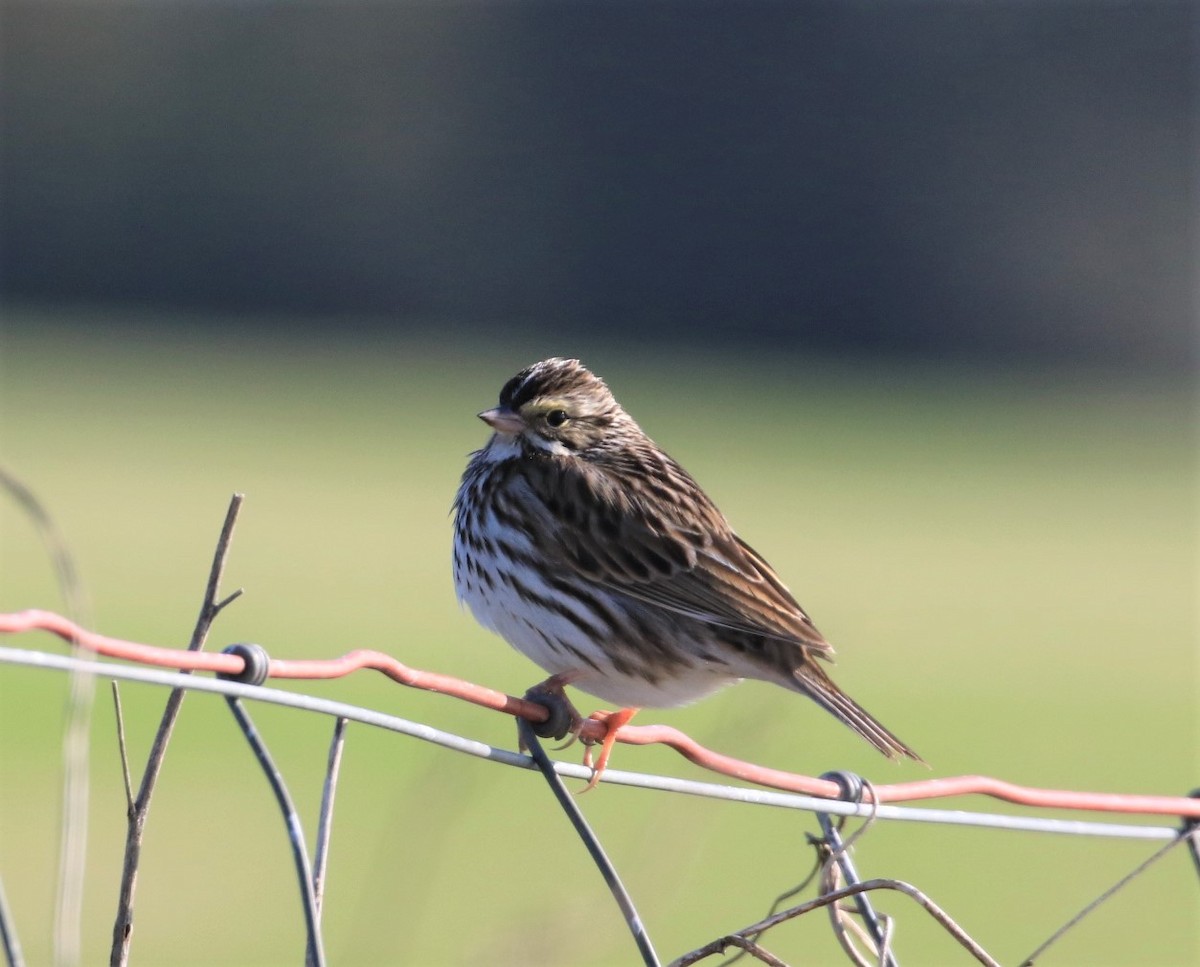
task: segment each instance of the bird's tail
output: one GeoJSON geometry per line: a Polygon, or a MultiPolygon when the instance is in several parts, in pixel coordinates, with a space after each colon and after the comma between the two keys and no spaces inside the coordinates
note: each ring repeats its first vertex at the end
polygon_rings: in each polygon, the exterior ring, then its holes
{"type": "Polygon", "coordinates": [[[808,661],[794,671],[797,689],[810,697],[885,755],[892,759],[898,759],[905,756],[924,763],[921,757],[840,689],[816,662],[808,661]]]}

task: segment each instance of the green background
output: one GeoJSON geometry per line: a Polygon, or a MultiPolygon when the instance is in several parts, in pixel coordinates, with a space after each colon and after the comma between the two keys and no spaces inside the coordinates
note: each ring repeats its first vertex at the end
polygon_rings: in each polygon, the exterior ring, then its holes
{"type": "MultiPolygon", "coordinates": [[[[258,640],[276,657],[329,657],[368,646],[407,662],[520,694],[540,672],[458,610],[450,578],[450,504],[467,454],[486,440],[476,414],[520,366],[552,354],[581,355],[656,440],[694,473],[746,539],[771,560],[839,651],[838,681],[932,764],[892,766],[809,702],[753,682],[686,709],[645,713],[729,754],[808,774],[844,767],[882,783],[972,772],[1067,789],[1183,794],[1196,785],[1196,401],[1185,383],[1121,373],[681,352],[668,345],[494,337],[453,348],[436,333],[343,342],[335,326],[293,338],[235,324],[159,330],[152,319],[10,313],[0,348],[0,460],[50,507],[78,558],[101,633],[167,646],[186,645],[229,494],[247,494],[225,581],[247,593],[220,617],[209,646],[258,640]]],[[[364,727],[351,726],[343,765],[324,922],[331,964],[628,964],[636,955],[601,881],[539,777],[364,727]]],[[[302,923],[279,813],[223,702],[196,694],[186,701],[150,817],[136,911],[134,964],[296,964],[302,956],[302,923]]],[[[604,786],[580,801],[631,891],[664,961],[757,919],[811,868],[811,815],[604,786]]],[[[931,896],[1002,962],[1014,963],[1154,848],[1151,844],[880,822],[856,849],[861,874],[906,879],[931,896]]],[[[61,674],[0,666],[0,870],[30,964],[49,963],[66,680],[61,674]]],[[[1041,961],[1048,964],[1186,964],[1197,960],[1196,870],[1178,851],[1097,911],[1041,961]]],[[[124,836],[123,796],[108,685],[99,683],[93,725],[84,963],[104,962],[124,836]]],[[[377,709],[512,748],[509,719],[363,673],[344,680],[280,685],[377,709]]],[[[251,709],[312,827],[332,722],[316,715],[257,706],[251,709]]],[[[31,526],[7,499],[0,502],[0,610],[62,606],[31,526]]],[[[903,963],[966,963],[965,956],[907,899],[886,895],[877,904],[900,919],[895,946],[903,963]]],[[[843,962],[819,913],[770,934],[765,945],[792,963],[843,962]]],[[[121,687],[134,769],[143,762],[166,692],[130,683],[121,687]]],[[[706,778],[665,750],[618,746],[616,768],[706,778]]],[[[30,634],[4,644],[62,651],[57,639],[30,634]]],[[[1009,811],[975,799],[956,808],[1009,811]]]]}

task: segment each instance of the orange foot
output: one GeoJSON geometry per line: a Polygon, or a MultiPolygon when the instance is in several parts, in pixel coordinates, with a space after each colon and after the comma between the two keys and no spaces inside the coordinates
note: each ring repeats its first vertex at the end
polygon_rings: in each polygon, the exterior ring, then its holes
{"type": "Polygon", "coordinates": [[[603,710],[594,712],[588,719],[605,724],[606,729],[599,757],[593,767],[591,753],[591,743],[589,743],[584,755],[584,765],[593,769],[593,775],[583,790],[579,794],[589,791],[597,785],[606,767],[619,730],[635,716],[639,709],[634,706],[613,712],[603,710]]]}

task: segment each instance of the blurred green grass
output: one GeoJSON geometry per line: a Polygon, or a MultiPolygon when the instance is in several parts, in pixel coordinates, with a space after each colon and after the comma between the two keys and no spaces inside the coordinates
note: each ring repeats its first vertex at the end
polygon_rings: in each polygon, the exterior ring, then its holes
{"type": "MultiPolygon", "coordinates": [[[[1028,784],[1179,795],[1197,784],[1197,413],[1190,387],[1133,375],[983,370],[962,365],[875,364],[614,346],[599,336],[582,344],[452,343],[453,332],[346,342],[336,332],[272,340],[235,326],[159,329],[145,320],[10,312],[0,344],[0,459],[50,506],[78,556],[101,632],[170,646],[187,642],[229,493],[248,494],[225,581],[248,592],[220,618],[211,645],[254,639],[281,657],[324,657],[361,646],[517,693],[541,677],[532,665],[459,612],[449,578],[450,504],[466,455],[486,437],[474,413],[490,404],[504,379],[540,355],[577,354],[604,376],[646,430],[699,478],[738,528],[782,573],[839,651],[838,681],[929,760],[936,775],[981,771],[1028,784]]],[[[634,952],[596,874],[537,778],[407,740],[352,727],[343,769],[325,920],[330,961],[341,964],[626,964],[634,952]]],[[[187,701],[150,819],[138,899],[133,959],[153,964],[294,964],[303,945],[286,844],[265,784],[221,703],[196,695],[187,701]]],[[[603,787],[582,803],[630,888],[665,960],[754,919],[809,870],[812,817],[603,787]]],[[[915,882],[1004,962],[1015,960],[1150,851],[1145,845],[882,823],[858,847],[860,872],[915,882]]],[[[49,962],[64,682],[58,675],[0,668],[0,869],[30,963],[49,962]]],[[[720,751],[803,772],[847,767],[882,782],[928,776],[919,766],[892,766],[810,704],[751,682],[687,709],[642,715],[683,729],[720,751]]],[[[1194,874],[1180,853],[1130,886],[1056,947],[1047,964],[1194,963],[1198,938],[1194,874]]],[[[105,958],[123,841],[123,801],[107,687],[95,708],[85,963],[105,958]]],[[[290,687],[373,707],[511,748],[515,731],[508,720],[367,676],[290,687]]],[[[253,709],[306,817],[316,811],[330,722],[293,711],[253,709]]],[[[6,501],[0,504],[0,610],[61,606],[28,522],[6,501]]],[[[896,949],[915,964],[963,962],[956,949],[909,904],[892,898],[879,905],[901,917],[896,949]]],[[[842,963],[822,918],[784,927],[768,946],[803,963],[842,963]]],[[[143,759],[165,694],[127,684],[122,690],[135,768],[143,759]]],[[[617,767],[697,776],[697,771],[663,750],[619,748],[617,767]]],[[[59,650],[58,641],[30,636],[6,644],[59,650]]]]}

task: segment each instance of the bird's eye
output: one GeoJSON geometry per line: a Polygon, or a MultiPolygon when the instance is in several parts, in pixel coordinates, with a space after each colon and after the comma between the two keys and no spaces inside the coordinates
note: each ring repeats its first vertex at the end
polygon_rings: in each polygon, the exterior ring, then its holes
{"type": "Polygon", "coordinates": [[[556,428],[562,426],[568,419],[568,415],[566,411],[561,409],[556,409],[547,413],[545,418],[548,425],[556,428]]]}

